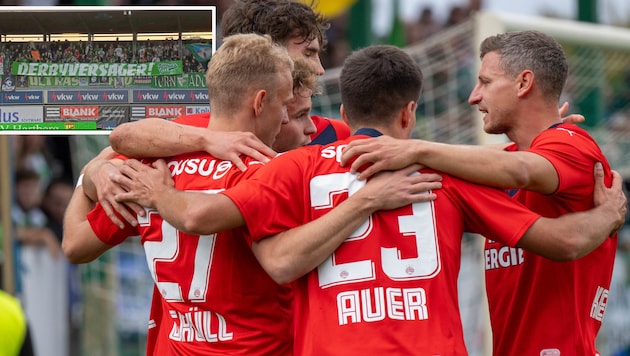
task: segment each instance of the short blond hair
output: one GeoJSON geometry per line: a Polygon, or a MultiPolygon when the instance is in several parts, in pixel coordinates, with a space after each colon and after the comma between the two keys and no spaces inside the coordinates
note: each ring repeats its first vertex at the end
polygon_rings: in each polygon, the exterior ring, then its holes
{"type": "Polygon", "coordinates": [[[244,104],[244,96],[259,90],[267,90],[272,99],[281,77],[279,73],[286,70],[293,71],[293,62],[285,48],[273,42],[269,36],[263,36],[255,34],[238,34],[225,38],[222,44],[210,60],[206,74],[206,79],[211,109],[227,114],[235,112],[244,104]]]}

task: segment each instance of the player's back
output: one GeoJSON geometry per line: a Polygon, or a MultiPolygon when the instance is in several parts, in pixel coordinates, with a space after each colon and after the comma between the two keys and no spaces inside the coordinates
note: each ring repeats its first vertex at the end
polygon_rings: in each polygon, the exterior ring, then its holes
{"type": "MultiPolygon", "coordinates": [[[[501,191],[487,187],[482,187],[444,175],[441,189],[434,191],[438,198],[433,202],[419,203],[389,211],[379,211],[336,250],[333,255],[305,278],[299,280],[296,290],[296,354],[307,355],[331,354],[347,345],[349,340],[353,340],[352,354],[360,355],[371,352],[391,352],[396,354],[425,355],[441,354],[466,355],[458,304],[457,281],[460,265],[462,236],[465,231],[485,234],[513,246],[539,216],[514,203],[501,191]],[[503,211],[505,215],[497,215],[496,210],[503,211]]],[[[345,186],[340,184],[338,164],[331,159],[321,169],[317,167],[310,182],[311,201],[318,201],[312,192],[318,192],[323,199],[327,192],[337,192],[357,184],[356,178],[349,177],[345,186]],[[322,178],[332,174],[331,179],[322,178]]],[[[311,220],[323,212],[313,208],[307,220],[311,220]]]]}
{"type": "MultiPolygon", "coordinates": [[[[466,355],[458,304],[457,289],[462,234],[466,230],[506,236],[504,242],[512,244],[538,216],[512,201],[501,191],[489,188],[476,189],[472,184],[446,177],[435,202],[418,203],[398,209],[376,213],[315,270],[296,281],[296,311],[295,354],[306,355],[333,354],[341,349],[346,354],[371,354],[385,352],[400,354],[439,354],[466,355]],[[497,199],[517,208],[511,208],[517,215],[517,224],[493,213],[497,199]]],[[[239,207],[255,241],[314,220],[328,212],[365,184],[339,164],[339,158],[348,140],[329,145],[304,147],[279,156],[258,172],[260,176],[235,189],[225,192],[239,207]],[[271,211],[268,206],[291,207],[271,211]]],[[[350,140],[366,137],[354,135],[350,140]]]]}
{"type": "MultiPolygon", "coordinates": [[[[192,235],[176,230],[154,212],[149,212],[146,219],[140,221],[140,225],[147,261],[162,301],[162,323],[159,327],[160,337],[158,343],[168,343],[156,348],[178,354],[207,354],[286,355],[292,347],[290,331],[291,323],[290,305],[291,291],[288,287],[277,285],[259,265],[243,235],[245,230],[233,230],[205,236],[192,235]]],[[[213,194],[235,185],[254,171],[259,163],[252,165],[243,173],[227,161],[218,160],[204,153],[192,153],[174,157],[167,160],[176,188],[213,194]]],[[[245,157],[245,164],[253,161],[245,157]]]]}

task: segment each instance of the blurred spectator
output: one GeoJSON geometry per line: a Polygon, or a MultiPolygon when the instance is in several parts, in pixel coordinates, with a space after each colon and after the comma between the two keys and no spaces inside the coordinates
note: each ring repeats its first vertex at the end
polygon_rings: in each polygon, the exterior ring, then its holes
{"type": "Polygon", "coordinates": [[[335,17],[330,20],[330,25],[326,33],[327,42],[322,53],[320,54],[323,67],[326,68],[332,68],[341,66],[351,51],[351,46],[349,40],[349,31],[348,27],[349,21],[349,13],[344,13],[335,17]]]}
{"type": "Polygon", "coordinates": [[[74,186],[71,183],[61,179],[54,179],[49,184],[44,193],[41,205],[42,210],[46,216],[47,220],[46,226],[55,234],[60,242],[63,235],[62,231],[63,227],[63,218],[66,208],[74,190],[74,186]]]}
{"type": "Polygon", "coordinates": [[[446,28],[465,22],[469,18],[470,12],[468,8],[457,6],[453,6],[450,11],[447,19],[444,25],[445,29],[446,28]]]}
{"type": "MultiPolygon", "coordinates": [[[[188,53],[181,47],[189,43],[198,43],[199,39],[181,41],[168,38],[164,40],[144,41],[137,41],[135,46],[137,49],[134,53],[132,41],[124,41],[106,42],[102,41],[92,42],[85,42],[80,40],[76,42],[67,40],[42,43],[26,42],[14,42],[8,41],[2,44],[0,48],[4,65],[4,74],[9,74],[11,70],[11,63],[16,62],[78,63],[141,63],[172,60],[184,60],[188,53]]],[[[184,72],[197,71],[205,72],[206,64],[198,62],[194,57],[190,56],[191,63],[184,72]]]]}
{"type": "Polygon", "coordinates": [[[21,135],[15,137],[15,143],[16,169],[32,170],[38,174],[40,179],[39,190],[41,194],[53,177],[58,177],[62,172],[62,168],[59,161],[49,153],[46,147],[46,136],[40,135],[21,135]]]}
{"type": "Polygon", "coordinates": [[[35,62],[39,62],[41,59],[41,54],[39,50],[37,48],[35,44],[31,42],[30,44],[31,50],[30,49],[31,56],[31,60],[35,62]]]}
{"type": "Polygon", "coordinates": [[[433,11],[431,7],[423,8],[419,17],[417,21],[407,25],[407,40],[409,44],[417,43],[422,41],[428,37],[436,33],[441,30],[441,26],[434,17],[433,11]]]}
{"type": "Polygon", "coordinates": [[[456,25],[464,22],[470,18],[474,13],[480,11],[483,5],[483,0],[469,0],[469,6],[453,6],[450,11],[449,15],[443,27],[448,27],[456,25]]]}
{"type": "Polygon", "coordinates": [[[67,280],[67,262],[61,256],[60,242],[52,230],[47,227],[47,217],[41,209],[42,192],[38,187],[40,183],[40,176],[33,170],[21,169],[16,171],[15,182],[15,202],[12,207],[11,214],[17,237],[16,251],[15,255],[18,291],[27,316],[31,323],[31,330],[36,354],[47,355],[64,356],[68,354],[68,329],[64,327],[59,327],[59,322],[68,319],[68,289],[66,284],[58,282],[67,280]]]}
{"type": "MultiPolygon", "coordinates": [[[[54,179],[49,184],[44,194],[42,201],[41,208],[47,219],[46,227],[52,231],[59,242],[61,243],[63,232],[63,219],[66,209],[74,190],[74,185],[69,181],[62,179],[54,179]]],[[[68,330],[68,344],[75,349],[70,353],[78,354],[78,343],[71,341],[80,339],[80,320],[81,316],[80,311],[81,304],[80,277],[78,266],[64,262],[67,272],[66,285],[68,296],[66,303],[68,314],[66,318],[68,330]]]]}

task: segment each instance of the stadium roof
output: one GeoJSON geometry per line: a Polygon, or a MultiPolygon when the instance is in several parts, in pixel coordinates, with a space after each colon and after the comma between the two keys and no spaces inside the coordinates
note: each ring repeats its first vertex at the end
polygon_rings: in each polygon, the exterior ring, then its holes
{"type": "Polygon", "coordinates": [[[210,7],[182,7],[178,6],[166,7],[110,7],[66,6],[44,7],[2,6],[0,10],[0,35],[32,35],[72,33],[112,34],[137,33],[168,33],[191,32],[212,32],[212,12],[210,7]]]}

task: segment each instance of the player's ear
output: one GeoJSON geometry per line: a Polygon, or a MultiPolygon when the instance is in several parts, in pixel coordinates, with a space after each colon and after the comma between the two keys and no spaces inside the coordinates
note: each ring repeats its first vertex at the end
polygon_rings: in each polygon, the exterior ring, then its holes
{"type": "Polygon", "coordinates": [[[345,111],[345,108],[343,104],[341,104],[340,107],[340,115],[343,121],[349,126],[350,126],[350,124],[349,120],[345,111]]]}
{"type": "Polygon", "coordinates": [[[266,90],[260,90],[256,92],[253,103],[253,109],[256,117],[260,116],[263,110],[264,100],[267,95],[267,94],[266,90]]]}
{"type": "Polygon", "coordinates": [[[522,96],[530,92],[533,87],[535,76],[533,72],[529,70],[524,70],[519,74],[517,78],[518,90],[518,96],[522,96]]]}
{"type": "Polygon", "coordinates": [[[415,124],[415,114],[417,106],[417,103],[413,101],[410,101],[403,107],[400,113],[401,117],[401,125],[403,128],[407,128],[412,124],[416,125],[415,124]]]}

